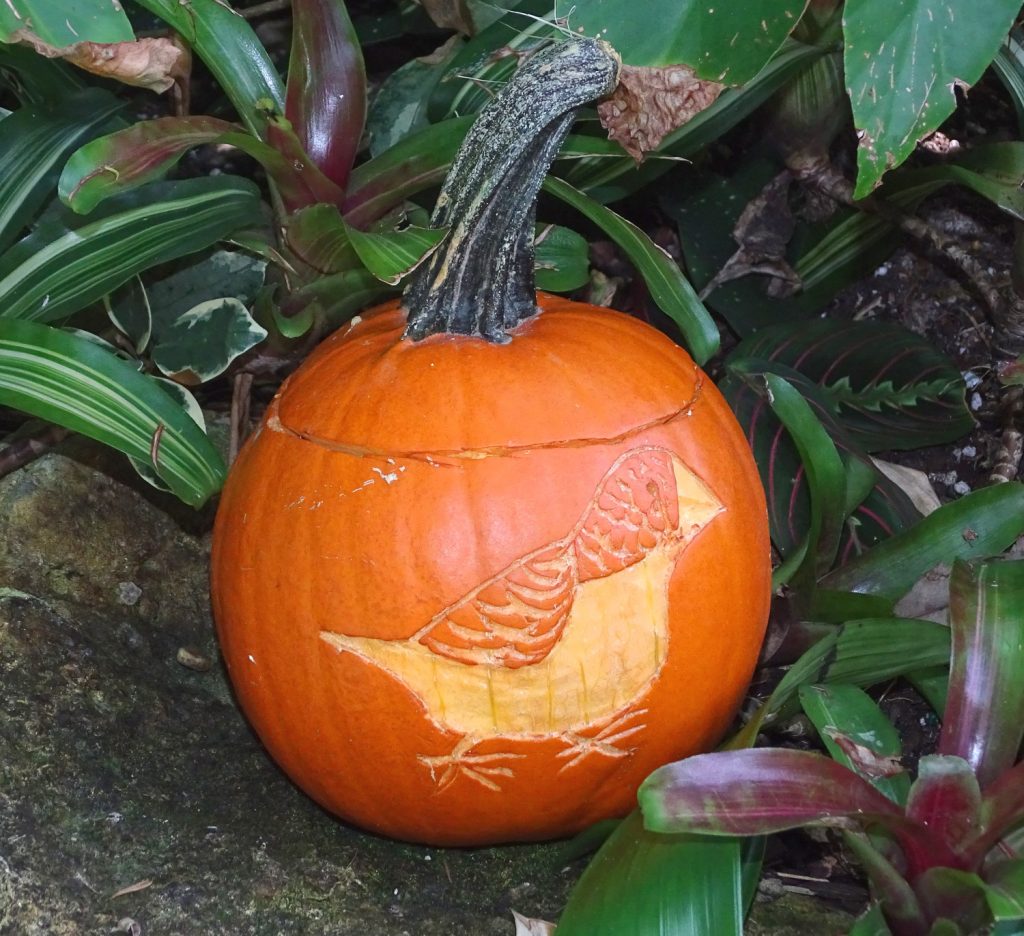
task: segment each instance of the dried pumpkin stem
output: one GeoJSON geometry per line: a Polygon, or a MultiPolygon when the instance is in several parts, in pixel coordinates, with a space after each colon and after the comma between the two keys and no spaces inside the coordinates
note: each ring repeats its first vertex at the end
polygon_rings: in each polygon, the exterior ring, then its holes
{"type": "Polygon", "coordinates": [[[407,337],[417,340],[439,333],[472,334],[500,344],[509,340],[506,332],[537,312],[534,276],[533,230],[536,198],[544,178],[574,120],[578,107],[611,92],[616,84],[620,62],[611,46],[599,40],[581,39],[564,42],[529,59],[475,121],[457,155],[437,201],[430,225],[450,228],[447,238],[415,274],[404,296],[408,315],[407,337]]]}

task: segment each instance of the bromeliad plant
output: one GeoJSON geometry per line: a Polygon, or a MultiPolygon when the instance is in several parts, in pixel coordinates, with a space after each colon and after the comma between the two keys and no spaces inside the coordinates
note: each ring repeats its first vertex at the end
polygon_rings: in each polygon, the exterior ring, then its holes
{"type": "Polygon", "coordinates": [[[1024,860],[1019,856],[1020,828],[1024,823],[1024,764],[1017,761],[1024,728],[1024,562],[1016,561],[956,562],[951,581],[951,664],[938,752],[920,758],[912,784],[886,734],[893,732],[876,707],[848,684],[805,687],[801,700],[836,760],[807,750],[747,749],[701,755],[656,771],[645,783],[639,795],[646,828],[664,832],[697,832],[710,835],[760,835],[812,824],[836,826],[868,876],[875,904],[851,931],[856,934],[892,932],[893,936],[971,933],[994,922],[1024,920],[1024,860]],[[859,735],[843,727],[861,722],[859,735]]]}

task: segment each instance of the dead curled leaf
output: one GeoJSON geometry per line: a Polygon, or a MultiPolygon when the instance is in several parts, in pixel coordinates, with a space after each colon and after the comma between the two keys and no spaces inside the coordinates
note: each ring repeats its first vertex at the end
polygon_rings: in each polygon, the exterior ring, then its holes
{"type": "Polygon", "coordinates": [[[465,35],[472,36],[476,31],[474,20],[466,0],[417,0],[422,6],[432,21],[439,27],[452,29],[465,35]]]}
{"type": "Polygon", "coordinates": [[[37,53],[47,58],[61,58],[91,73],[118,80],[126,84],[162,93],[187,76],[190,70],[191,58],[188,48],[175,37],[154,37],[119,43],[103,43],[81,42],[63,47],[48,45],[27,29],[21,29],[12,34],[11,41],[28,45],[37,53]]]}
{"type": "Polygon", "coordinates": [[[620,72],[619,84],[611,96],[598,105],[598,114],[611,139],[616,140],[639,164],[647,152],[653,151],[667,134],[681,126],[715,101],[725,86],[717,82],[698,79],[691,68],[683,64],[655,68],[623,65],[620,72]]]}

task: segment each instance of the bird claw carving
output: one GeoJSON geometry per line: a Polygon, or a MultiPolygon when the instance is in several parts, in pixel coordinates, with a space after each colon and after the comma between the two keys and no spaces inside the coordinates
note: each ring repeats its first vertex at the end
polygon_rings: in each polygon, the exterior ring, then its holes
{"type": "Polygon", "coordinates": [[[563,732],[559,737],[570,746],[558,754],[558,758],[572,758],[559,769],[559,774],[579,764],[590,754],[602,755],[613,759],[627,757],[634,752],[635,748],[618,747],[618,743],[646,728],[646,724],[629,725],[635,719],[647,713],[646,708],[627,712],[611,721],[595,735],[589,737],[570,731],[563,732]]]}
{"type": "Polygon", "coordinates": [[[459,776],[463,776],[495,792],[501,792],[501,787],[495,778],[505,777],[510,778],[515,774],[510,767],[500,766],[500,761],[524,758],[523,754],[497,752],[493,753],[472,755],[468,752],[476,745],[477,739],[464,736],[449,754],[436,756],[419,756],[418,760],[430,769],[431,778],[437,785],[437,792],[444,790],[459,776]]]}

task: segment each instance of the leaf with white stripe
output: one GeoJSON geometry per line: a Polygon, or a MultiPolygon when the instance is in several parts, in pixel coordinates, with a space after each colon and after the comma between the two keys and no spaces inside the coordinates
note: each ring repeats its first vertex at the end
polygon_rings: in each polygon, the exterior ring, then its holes
{"type": "Polygon", "coordinates": [[[150,466],[181,500],[198,507],[222,485],[226,467],[216,449],[185,409],[152,378],[135,370],[135,366],[77,335],[35,322],[0,319],[0,404],[55,423],[109,445],[150,466]]]}
{"type": "Polygon", "coordinates": [[[48,322],[62,320],[104,296],[147,268],[202,250],[239,229],[260,224],[262,217],[258,187],[244,179],[222,176],[165,183],[155,183],[109,200],[95,213],[83,219],[58,206],[44,217],[34,231],[0,257],[0,318],[16,318],[48,322]]]}
{"type": "Polygon", "coordinates": [[[124,103],[105,91],[94,88],[75,93],[55,109],[32,105],[22,107],[5,120],[0,140],[0,254],[6,249],[52,195],[64,161],[75,148],[99,134],[124,103]]]}

